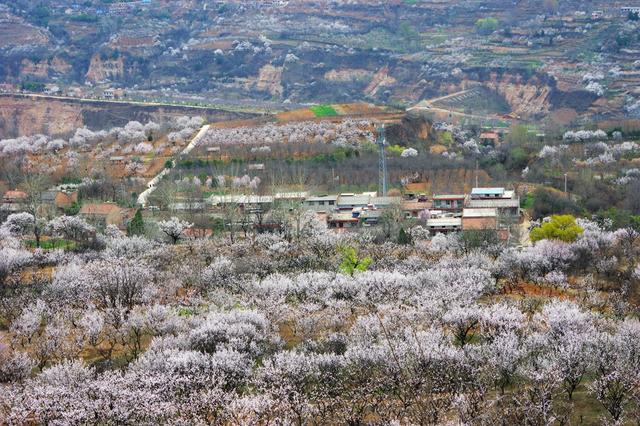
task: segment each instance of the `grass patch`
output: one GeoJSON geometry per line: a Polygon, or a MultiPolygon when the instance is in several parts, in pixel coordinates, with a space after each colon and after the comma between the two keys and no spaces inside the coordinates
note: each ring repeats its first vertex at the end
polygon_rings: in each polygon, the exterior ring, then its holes
{"type": "MultiPolygon", "coordinates": [[[[74,241],[62,239],[48,239],[40,241],[40,248],[44,250],[62,249],[67,250],[71,250],[75,248],[76,244],[74,241]]],[[[36,240],[26,240],[25,245],[29,248],[36,248],[36,240]]]]}
{"type": "Polygon", "coordinates": [[[532,192],[526,194],[526,196],[521,199],[521,208],[524,209],[532,209],[535,199],[535,194],[532,192]]]}
{"type": "Polygon", "coordinates": [[[337,116],[338,114],[334,107],[330,105],[317,105],[319,106],[314,106],[309,109],[316,115],[314,116],[319,117],[317,118],[332,116],[337,116]]]}

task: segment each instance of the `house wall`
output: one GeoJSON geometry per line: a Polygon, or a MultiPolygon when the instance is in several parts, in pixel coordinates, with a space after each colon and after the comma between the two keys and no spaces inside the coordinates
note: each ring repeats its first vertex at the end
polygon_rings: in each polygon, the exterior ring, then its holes
{"type": "Polygon", "coordinates": [[[462,222],[463,230],[475,230],[496,229],[497,225],[496,217],[492,217],[464,218],[463,216],[462,222]]]}

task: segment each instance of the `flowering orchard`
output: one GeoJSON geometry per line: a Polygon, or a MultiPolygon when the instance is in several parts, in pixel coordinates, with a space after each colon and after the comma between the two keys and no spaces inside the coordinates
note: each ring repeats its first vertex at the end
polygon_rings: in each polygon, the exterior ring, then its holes
{"type": "Polygon", "coordinates": [[[32,226],[29,216],[10,217],[0,228],[0,326],[0,418],[8,424],[161,424],[445,424],[545,424],[581,421],[619,423],[630,422],[640,416],[640,323],[637,318],[639,235],[630,230],[606,231],[591,222],[579,222],[584,231],[572,242],[545,240],[520,250],[497,247],[479,252],[464,247],[456,235],[438,235],[430,241],[417,229],[411,230],[411,244],[379,243],[368,234],[337,236],[306,215],[297,235],[260,234],[249,240],[229,240],[224,236],[195,241],[183,237],[190,224],[176,218],[159,223],[163,238],[127,237],[109,228],[104,236],[79,220],[59,219],[47,225],[44,231],[85,242],[70,251],[27,250],[19,239],[32,226]],[[344,274],[345,253],[365,266],[344,274]]]}

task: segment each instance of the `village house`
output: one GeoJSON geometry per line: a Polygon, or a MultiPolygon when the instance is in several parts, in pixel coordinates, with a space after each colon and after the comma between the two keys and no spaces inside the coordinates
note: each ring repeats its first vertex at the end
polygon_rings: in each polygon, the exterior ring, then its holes
{"type": "Polygon", "coordinates": [[[343,193],[338,198],[336,204],[338,210],[345,211],[350,211],[356,208],[362,208],[368,206],[370,203],[371,198],[371,194],[363,193],[365,194],[343,193]]]}
{"type": "Polygon", "coordinates": [[[471,194],[471,199],[490,199],[507,198],[511,198],[507,196],[509,195],[505,195],[505,188],[473,188],[471,194]]]}
{"type": "Polygon", "coordinates": [[[312,211],[319,212],[328,212],[336,210],[336,204],[338,199],[338,195],[323,195],[325,196],[310,197],[304,200],[304,204],[305,208],[312,211]]]}
{"type": "Polygon", "coordinates": [[[111,100],[115,98],[115,92],[113,89],[109,88],[103,91],[102,97],[106,99],[111,100]]]}
{"type": "Polygon", "coordinates": [[[12,93],[16,91],[16,89],[15,85],[7,83],[0,83],[0,93],[12,93]]]}
{"type": "Polygon", "coordinates": [[[344,229],[355,228],[359,226],[360,219],[352,216],[354,215],[350,212],[347,213],[343,212],[336,212],[328,215],[327,219],[327,223],[330,228],[344,229]]]}
{"type": "Polygon", "coordinates": [[[126,228],[125,219],[127,209],[123,209],[113,203],[92,203],[88,204],[84,204],[80,210],[79,215],[81,217],[94,226],[99,229],[104,229],[110,225],[114,225],[121,229],[126,228]]]}
{"type": "Polygon", "coordinates": [[[264,163],[255,163],[253,164],[249,164],[247,167],[247,171],[263,171],[265,170],[265,166],[264,163]]]}
{"type": "Polygon", "coordinates": [[[304,192],[286,192],[276,193],[274,196],[274,201],[279,202],[288,202],[293,203],[298,202],[302,203],[308,196],[308,193],[303,191],[304,192]]]}
{"type": "Polygon", "coordinates": [[[266,211],[274,202],[275,198],[272,196],[248,195],[231,195],[221,196],[213,195],[208,199],[208,203],[215,208],[224,208],[229,206],[236,207],[246,211],[257,212],[266,211]]]}
{"type": "Polygon", "coordinates": [[[70,208],[73,204],[78,202],[78,192],[74,190],[75,191],[67,191],[52,189],[42,193],[41,199],[42,203],[52,211],[59,212],[63,211],[66,209],[70,208]]]}
{"type": "Polygon", "coordinates": [[[432,208],[435,210],[440,210],[454,212],[461,212],[464,206],[465,198],[465,194],[448,194],[446,195],[433,195],[432,200],[432,208]]]}
{"type": "Polygon", "coordinates": [[[426,228],[433,234],[442,233],[459,232],[462,228],[462,219],[453,217],[432,217],[427,220],[426,224],[426,228]]]}
{"type": "Polygon", "coordinates": [[[68,192],[62,191],[58,191],[55,196],[54,203],[55,207],[59,209],[66,209],[72,206],[73,204],[78,202],[78,191],[68,192]]]}
{"type": "Polygon", "coordinates": [[[623,15],[623,16],[627,16],[630,14],[639,14],[640,16],[640,6],[624,6],[626,7],[621,7],[621,11],[623,15]]]}
{"type": "Polygon", "coordinates": [[[25,203],[28,197],[27,193],[16,189],[7,191],[3,194],[2,201],[3,204],[21,204],[25,203]]]}
{"type": "Polygon", "coordinates": [[[353,216],[358,218],[361,223],[365,226],[372,226],[378,224],[382,215],[385,210],[377,209],[368,209],[357,212],[354,209],[353,216]]]}
{"type": "Polygon", "coordinates": [[[370,198],[369,206],[378,209],[387,209],[395,207],[400,207],[401,203],[401,197],[387,196],[376,196],[370,198]]]}
{"type": "Polygon", "coordinates": [[[427,201],[406,200],[402,201],[401,206],[403,212],[406,218],[417,218],[420,216],[420,212],[431,209],[432,207],[432,203],[427,201]]]}
{"type": "Polygon", "coordinates": [[[2,200],[2,204],[0,206],[0,220],[4,220],[8,215],[15,213],[24,212],[27,208],[27,204],[26,206],[28,196],[25,192],[15,189],[7,191],[3,194],[2,200]]]}
{"type": "Polygon", "coordinates": [[[59,86],[52,84],[48,84],[45,86],[44,93],[44,94],[49,95],[59,95],[61,92],[61,90],[59,86]]]}
{"type": "Polygon", "coordinates": [[[414,199],[418,199],[422,201],[426,201],[428,192],[429,186],[428,182],[415,182],[413,183],[406,183],[403,188],[403,192],[405,199],[410,200],[414,199]]]}
{"type": "Polygon", "coordinates": [[[519,219],[520,215],[520,199],[513,191],[502,188],[473,188],[469,199],[465,206],[466,208],[475,209],[496,209],[497,216],[509,219],[519,219]]]}
{"type": "Polygon", "coordinates": [[[463,210],[462,221],[462,227],[463,231],[472,230],[495,230],[497,227],[497,213],[496,209],[480,209],[466,208],[463,210]]]}
{"type": "Polygon", "coordinates": [[[500,136],[498,133],[494,132],[485,132],[481,133],[479,138],[482,144],[486,146],[498,146],[500,143],[500,136]]]}

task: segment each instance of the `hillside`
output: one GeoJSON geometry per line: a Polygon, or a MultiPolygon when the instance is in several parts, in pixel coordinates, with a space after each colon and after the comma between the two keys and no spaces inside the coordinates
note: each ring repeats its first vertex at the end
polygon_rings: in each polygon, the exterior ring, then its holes
{"type": "Polygon", "coordinates": [[[203,104],[222,99],[244,105],[267,102],[282,107],[306,102],[341,103],[360,101],[408,105],[478,86],[493,92],[494,102],[468,102],[463,108],[488,108],[494,114],[513,113],[527,120],[552,116],[558,109],[571,110],[573,115],[603,118],[625,118],[638,112],[632,107],[638,95],[637,53],[640,46],[636,24],[621,14],[617,3],[602,1],[563,1],[554,11],[543,8],[542,1],[517,1],[512,5],[496,0],[449,3],[435,0],[385,2],[353,1],[347,3],[304,0],[277,2],[157,0],[113,3],[91,0],[78,5],[70,0],[60,0],[39,5],[32,2],[0,0],[0,31],[9,35],[0,46],[0,81],[7,92],[23,89],[31,91],[57,90],[72,97],[105,97],[110,90],[120,90],[115,95],[138,99],[157,99],[203,104]],[[494,28],[480,29],[478,22],[495,18],[494,28]],[[594,11],[603,11],[603,17],[592,18],[594,11]]]}

